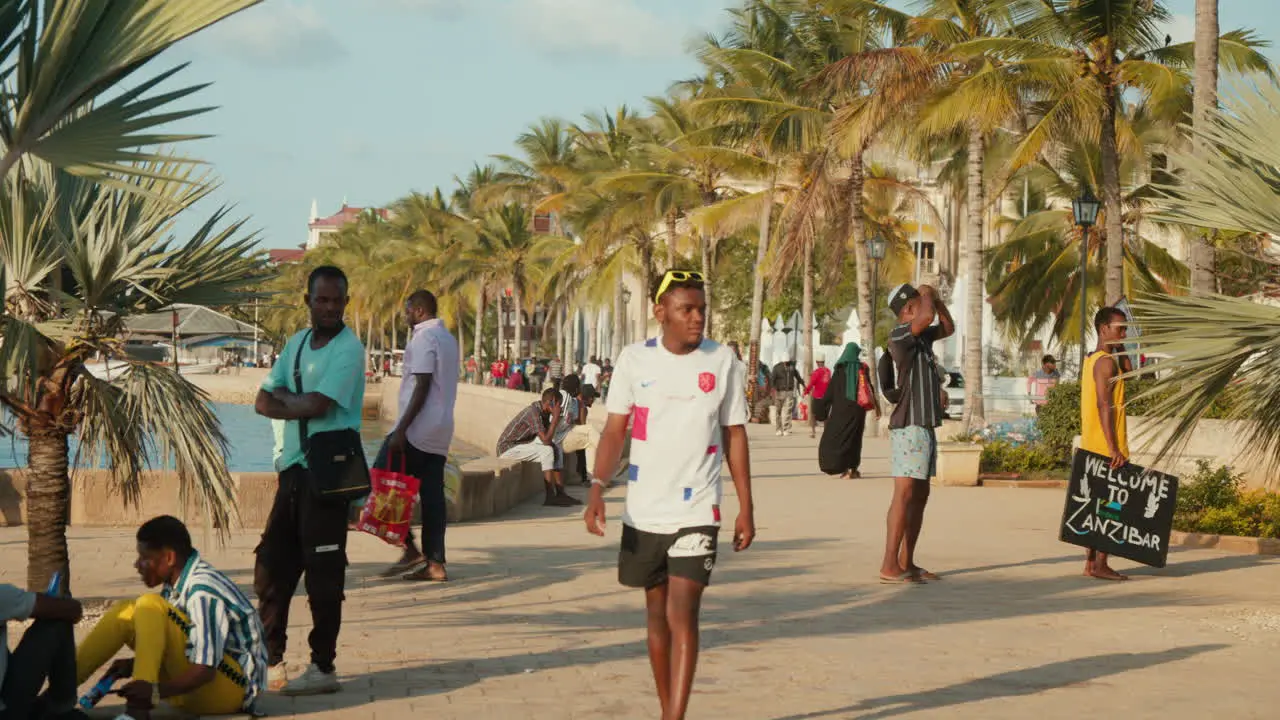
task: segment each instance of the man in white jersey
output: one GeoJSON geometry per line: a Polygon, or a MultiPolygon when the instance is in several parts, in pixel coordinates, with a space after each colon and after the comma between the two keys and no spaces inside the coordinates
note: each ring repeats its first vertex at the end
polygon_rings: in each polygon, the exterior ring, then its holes
{"type": "Polygon", "coordinates": [[[617,470],[629,423],[631,427],[628,484],[619,561],[620,584],[645,589],[648,623],[648,649],[664,720],[683,720],[687,711],[698,652],[698,617],[701,599],[714,568],[721,515],[721,467],[727,458],[740,509],[734,528],[734,550],[749,548],[755,534],[746,429],[747,411],[742,381],[733,351],[704,337],[706,304],[701,273],[669,270],[661,279],[653,295],[661,336],[624,349],[615,368],[607,401],[608,419],[600,442],[585,520],[590,533],[603,536],[605,524],[604,488],[617,470]]]}

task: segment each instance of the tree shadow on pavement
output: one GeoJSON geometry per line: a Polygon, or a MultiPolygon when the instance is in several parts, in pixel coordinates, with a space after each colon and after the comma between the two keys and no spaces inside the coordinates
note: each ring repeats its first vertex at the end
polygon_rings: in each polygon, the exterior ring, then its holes
{"type": "Polygon", "coordinates": [[[873,720],[950,707],[997,698],[1031,695],[1054,689],[1087,684],[1101,677],[1111,676],[1177,661],[1228,647],[1223,644],[1205,644],[1145,653],[1117,653],[1079,658],[1010,671],[930,690],[866,699],[854,705],[828,710],[780,717],[775,720],[815,720],[819,718],[848,717],[850,713],[870,713],[857,716],[858,720],[873,720]]]}

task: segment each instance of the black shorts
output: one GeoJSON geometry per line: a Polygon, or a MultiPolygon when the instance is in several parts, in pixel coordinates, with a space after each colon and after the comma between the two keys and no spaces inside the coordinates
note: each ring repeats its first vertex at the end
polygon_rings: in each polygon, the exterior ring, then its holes
{"type": "Polygon", "coordinates": [[[670,576],[684,578],[708,586],[716,560],[719,528],[714,526],[690,527],[668,534],[645,532],[624,524],[623,529],[618,569],[619,582],[624,586],[649,589],[666,583],[670,576]]]}

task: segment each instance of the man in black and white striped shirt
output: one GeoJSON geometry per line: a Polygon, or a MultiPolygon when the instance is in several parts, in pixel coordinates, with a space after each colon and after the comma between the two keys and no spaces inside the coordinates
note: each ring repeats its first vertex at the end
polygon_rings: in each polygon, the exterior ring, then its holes
{"type": "Polygon", "coordinates": [[[114,662],[110,670],[118,676],[132,679],[120,689],[132,717],[144,719],[161,699],[193,715],[220,715],[255,711],[256,701],[265,688],[268,663],[265,634],[256,609],[235,583],[204,561],[192,545],[188,530],[179,519],[163,515],[145,523],[137,532],[137,570],[147,588],[163,587],[161,594],[144,594],[135,600],[120,601],[110,608],[77,649],[77,679],[80,685],[128,644],[135,652],[134,658],[114,662]]]}
{"type": "Polygon", "coordinates": [[[936,472],[937,444],[935,430],[943,420],[942,390],[932,347],[934,342],[954,334],[954,321],[933,287],[924,284],[919,290],[905,283],[889,293],[888,304],[899,321],[890,333],[888,348],[895,364],[897,384],[901,391],[900,401],[890,415],[892,472],[895,478],[895,491],[887,519],[888,540],[880,574],[881,583],[917,583],[939,579],[936,575],[916,565],[914,555],[930,490],[929,480],[936,472]]]}

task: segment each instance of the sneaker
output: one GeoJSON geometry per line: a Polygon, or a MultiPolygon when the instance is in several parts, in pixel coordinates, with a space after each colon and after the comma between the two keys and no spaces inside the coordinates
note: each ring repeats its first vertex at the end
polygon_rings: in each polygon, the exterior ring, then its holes
{"type": "Polygon", "coordinates": [[[775,433],[775,435],[779,437],[783,436],[783,432],[780,430],[776,430],[775,433]]]}
{"type": "Polygon", "coordinates": [[[268,673],[268,691],[275,692],[279,692],[289,683],[289,676],[286,664],[282,662],[273,666],[269,666],[268,673]]]}
{"type": "Polygon", "coordinates": [[[290,682],[281,690],[281,694],[288,696],[304,696],[337,693],[341,688],[335,672],[326,673],[320,670],[317,665],[311,664],[300,676],[290,682]]]}
{"type": "Polygon", "coordinates": [[[783,436],[788,437],[792,434],[791,431],[785,431],[779,434],[783,436]]]}

